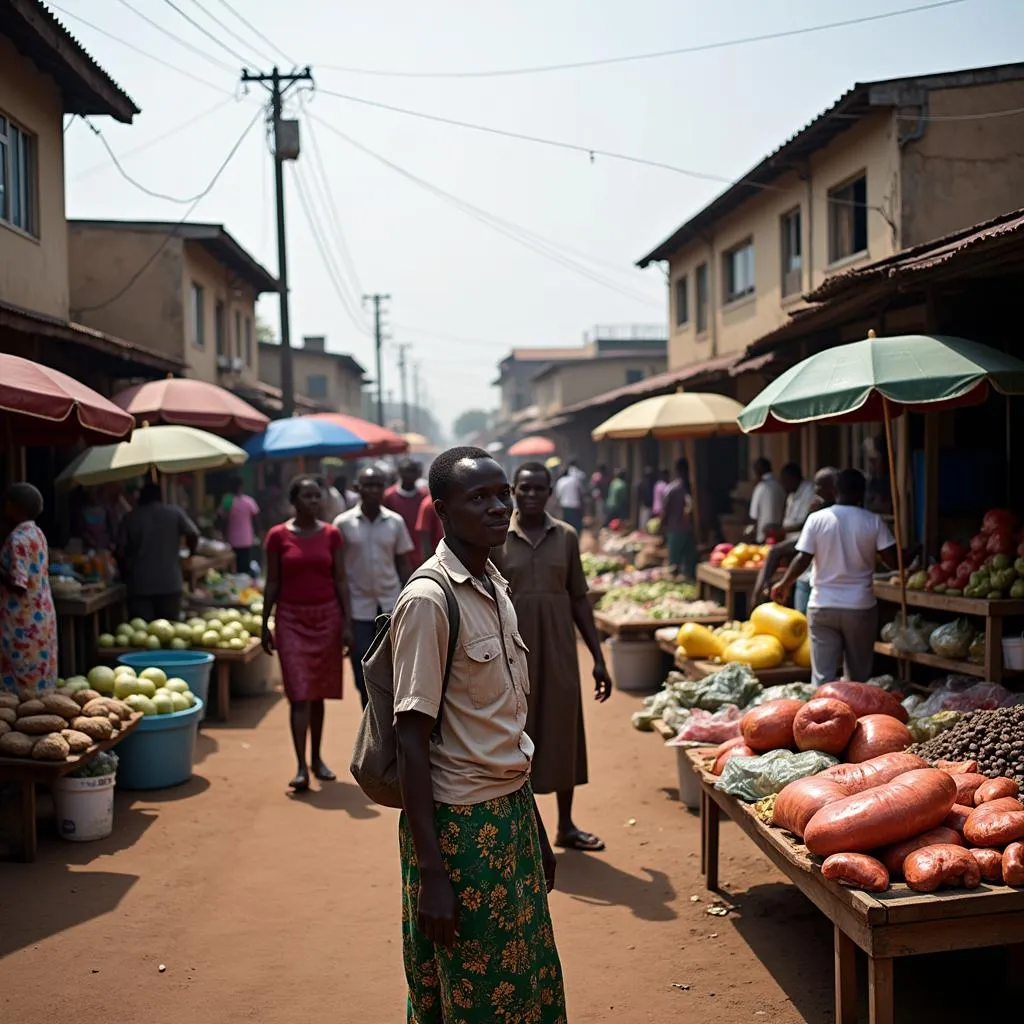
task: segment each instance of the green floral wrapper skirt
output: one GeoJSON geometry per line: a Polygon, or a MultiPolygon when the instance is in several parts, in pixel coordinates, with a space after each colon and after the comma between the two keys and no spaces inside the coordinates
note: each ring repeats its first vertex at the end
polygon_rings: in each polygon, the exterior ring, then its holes
{"type": "Polygon", "coordinates": [[[403,877],[403,954],[409,993],[407,1022],[419,1024],[567,1024],[561,969],[551,923],[531,789],[528,783],[512,795],[474,805],[436,805],[435,822],[445,868],[455,890],[460,912],[459,937],[451,953],[425,939],[417,927],[419,875],[411,833],[404,812],[400,819],[400,848],[403,877]]]}

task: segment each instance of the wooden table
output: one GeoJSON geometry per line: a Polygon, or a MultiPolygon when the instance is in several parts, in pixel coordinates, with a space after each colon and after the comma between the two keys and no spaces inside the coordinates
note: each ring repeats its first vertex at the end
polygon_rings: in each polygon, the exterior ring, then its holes
{"type": "Polygon", "coordinates": [[[69,756],[65,761],[57,762],[38,761],[27,758],[0,757],[0,784],[11,783],[19,786],[19,827],[15,844],[15,859],[25,862],[34,861],[37,853],[36,784],[52,785],[55,781],[80,767],[98,753],[110,749],[135,730],[143,716],[136,711],[110,739],[95,744],[83,753],[69,756]]]}
{"type": "Polygon", "coordinates": [[[202,577],[211,569],[222,572],[235,572],[235,553],[231,550],[215,555],[195,555],[181,560],[182,573],[187,583],[189,590],[195,590],[202,577]]]}
{"type": "Polygon", "coordinates": [[[717,613],[707,616],[670,619],[619,619],[606,612],[594,611],[594,620],[599,632],[615,637],[652,638],[659,628],[678,627],[687,622],[713,626],[721,625],[728,620],[724,608],[717,613]]]}
{"type": "Polygon", "coordinates": [[[95,655],[95,644],[97,636],[104,632],[112,632],[111,618],[123,618],[123,609],[114,616],[114,609],[123,605],[127,590],[123,584],[112,584],[105,587],[84,588],[81,594],[73,596],[54,596],[54,605],[57,617],[59,634],[58,649],[60,673],[64,678],[86,670],[95,655]]]}
{"type": "MultiPolygon", "coordinates": [[[[690,679],[699,680],[721,669],[725,666],[710,660],[687,658],[678,647],[659,640],[659,645],[664,652],[673,656],[675,667],[690,679]]],[[[811,670],[789,663],[785,663],[775,668],[755,670],[755,674],[764,687],[794,683],[805,683],[810,681],[811,670]]]]}
{"type": "MultiPolygon", "coordinates": [[[[817,860],[787,832],[761,823],[749,806],[713,788],[717,778],[702,770],[711,750],[695,750],[686,752],[701,785],[701,867],[709,890],[718,891],[719,834],[721,814],[733,820],[784,875],[833,922],[835,965],[835,1024],[856,1024],[858,1011],[856,948],[863,950],[868,956],[868,1003],[870,1024],[895,1024],[893,993],[893,964],[897,957],[1000,945],[1012,946],[1011,958],[1019,967],[1024,949],[1024,890],[984,884],[975,890],[948,890],[933,894],[914,893],[903,883],[895,883],[886,893],[870,894],[846,888],[823,878],[817,860]]],[[[1020,971],[1011,981],[1021,983],[1020,971]]]]}
{"type": "Polygon", "coordinates": [[[744,619],[748,617],[753,607],[753,593],[760,569],[726,569],[703,561],[697,566],[696,579],[700,587],[699,596],[703,599],[716,599],[719,592],[725,596],[723,602],[729,620],[744,619]]]}

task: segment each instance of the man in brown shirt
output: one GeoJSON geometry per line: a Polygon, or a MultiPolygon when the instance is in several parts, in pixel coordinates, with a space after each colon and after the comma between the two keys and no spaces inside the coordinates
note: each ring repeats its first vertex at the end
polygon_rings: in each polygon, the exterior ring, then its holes
{"type": "Polygon", "coordinates": [[[564,992],[546,894],[554,885],[554,858],[528,782],[534,746],[525,730],[529,685],[526,654],[506,581],[489,560],[490,550],[503,545],[510,521],[513,497],[503,469],[481,448],[454,448],[436,458],[430,469],[430,490],[446,536],[425,566],[446,573],[459,606],[461,623],[447,688],[442,694],[449,636],[445,596],[433,580],[414,580],[399,598],[391,622],[399,777],[404,807],[400,822],[400,848],[403,876],[403,952],[409,991],[409,1020],[422,1024],[453,1020],[529,1020],[544,1024],[566,1024],[564,992]]]}

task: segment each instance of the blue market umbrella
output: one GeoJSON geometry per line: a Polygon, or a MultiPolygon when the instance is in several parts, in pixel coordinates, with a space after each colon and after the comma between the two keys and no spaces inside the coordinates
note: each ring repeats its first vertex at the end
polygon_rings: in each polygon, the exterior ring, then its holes
{"type": "Polygon", "coordinates": [[[367,443],[356,434],[337,423],[317,418],[300,416],[271,422],[265,432],[249,440],[243,447],[251,459],[282,459],[307,457],[318,458],[343,455],[357,455],[367,449],[367,443]]]}

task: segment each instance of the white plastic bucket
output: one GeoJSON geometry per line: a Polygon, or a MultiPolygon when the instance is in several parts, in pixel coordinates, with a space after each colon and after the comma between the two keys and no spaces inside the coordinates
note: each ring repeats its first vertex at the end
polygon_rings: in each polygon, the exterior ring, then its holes
{"type": "Polygon", "coordinates": [[[113,816],[115,773],[85,778],[62,777],[53,784],[53,794],[58,832],[63,838],[73,841],[91,841],[109,836],[113,829],[113,816]]]}
{"type": "Polygon", "coordinates": [[[676,746],[678,782],[679,786],[679,800],[689,809],[694,810],[699,808],[701,791],[698,778],[692,767],[692,763],[688,755],[688,748],[681,746],[676,746]]]}
{"type": "Polygon", "coordinates": [[[1020,637],[1006,638],[1002,640],[1003,659],[1005,668],[1014,671],[1024,671],[1024,636],[1020,637]]]}
{"type": "Polygon", "coordinates": [[[662,653],[656,641],[648,639],[630,640],[610,638],[605,643],[609,669],[616,689],[628,692],[650,693],[659,689],[664,679],[662,667],[662,653]]]}

